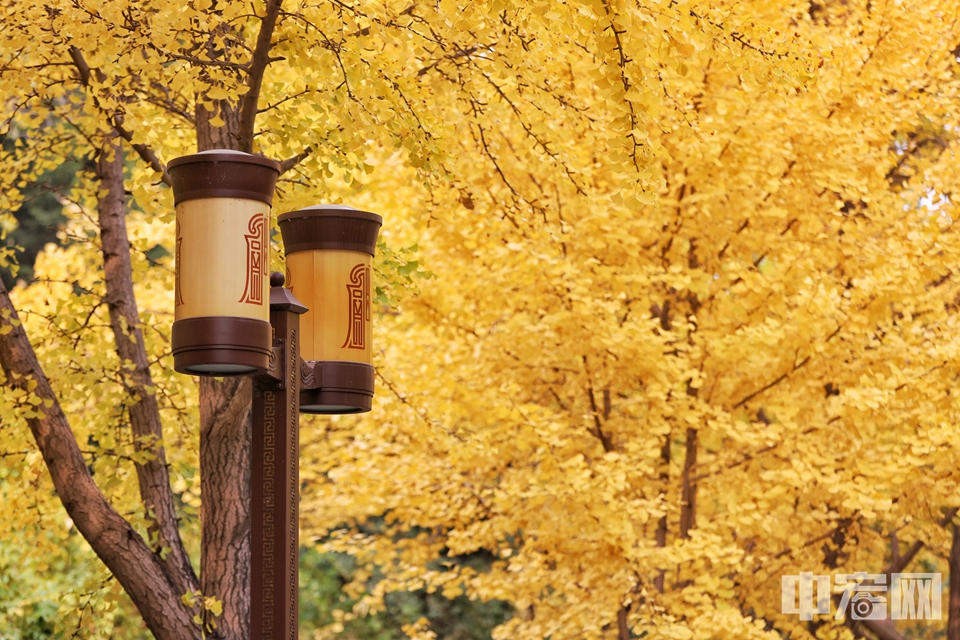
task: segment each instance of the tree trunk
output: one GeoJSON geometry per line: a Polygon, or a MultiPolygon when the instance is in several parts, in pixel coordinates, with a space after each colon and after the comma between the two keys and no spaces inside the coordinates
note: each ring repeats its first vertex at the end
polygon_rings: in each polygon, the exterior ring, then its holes
{"type": "Polygon", "coordinates": [[[138,400],[128,408],[136,451],[150,451],[156,458],[136,466],[141,499],[146,509],[155,515],[149,532],[156,553],[165,547],[169,550],[161,556],[161,562],[180,595],[199,589],[199,583],[181,540],[165,456],[160,416],[144,342],[133,285],[129,242],[125,221],[126,209],[123,174],[123,153],[121,145],[108,142],[102,148],[98,162],[98,173],[101,185],[98,210],[107,304],[112,332],[121,361],[134,367],[123,377],[127,392],[138,400]]]}
{"type": "Polygon", "coordinates": [[[214,101],[215,112],[207,111],[198,101],[196,108],[196,127],[198,152],[214,149],[226,149],[250,152],[250,150],[241,148],[239,138],[240,115],[238,110],[226,100],[214,101]],[[209,121],[218,115],[226,123],[222,126],[215,126],[209,121]]]}
{"type": "MultiPolygon", "coordinates": [[[[204,596],[216,596],[223,604],[223,613],[213,637],[245,640],[250,637],[250,467],[252,384],[248,378],[219,379],[206,377],[200,380],[200,451],[202,548],[201,567],[201,588],[204,596]]],[[[239,104],[228,101],[215,101],[215,112],[210,112],[198,103],[196,109],[197,152],[220,148],[252,153],[260,92],[265,71],[269,64],[273,33],[280,13],[282,0],[267,0],[256,42],[245,78],[248,91],[241,98],[239,104]],[[215,127],[210,120],[217,115],[225,123],[215,127]]]]}
{"type": "MultiPolygon", "coordinates": [[[[200,458],[202,549],[201,562],[201,589],[204,596],[216,596],[223,604],[223,614],[217,621],[217,628],[213,637],[246,640],[250,634],[250,466],[252,385],[249,379],[240,377],[222,378],[203,377],[200,381],[200,458]]],[[[226,124],[220,127],[212,126],[209,121],[215,115],[198,105],[196,114],[198,151],[220,148],[239,150],[239,113],[237,108],[224,101],[219,103],[217,113],[226,124]]]]}
{"type": "Polygon", "coordinates": [[[618,612],[617,621],[618,619],[618,640],[630,640],[631,636],[628,621],[628,608],[622,605],[618,612]]]}
{"type": "Polygon", "coordinates": [[[217,621],[216,637],[242,640],[250,637],[250,467],[252,383],[248,377],[234,377],[220,380],[206,379],[201,381],[200,407],[201,419],[200,446],[201,472],[201,496],[207,496],[201,502],[202,545],[201,570],[202,591],[205,596],[215,596],[223,602],[223,615],[217,621]]]}

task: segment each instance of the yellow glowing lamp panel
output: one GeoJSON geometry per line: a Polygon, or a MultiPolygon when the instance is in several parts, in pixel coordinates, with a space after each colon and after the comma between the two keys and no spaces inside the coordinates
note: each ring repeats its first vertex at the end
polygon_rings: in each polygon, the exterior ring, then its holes
{"type": "Polygon", "coordinates": [[[340,250],[315,250],[287,254],[286,285],[310,311],[301,316],[301,355],[304,360],[327,361],[350,361],[370,364],[372,351],[371,288],[371,256],[365,253],[340,250]]]}
{"type": "Polygon", "coordinates": [[[268,239],[270,208],[267,204],[254,200],[227,198],[190,199],[177,205],[176,252],[177,274],[175,290],[175,319],[215,316],[241,317],[269,321],[269,243],[268,239]]]}

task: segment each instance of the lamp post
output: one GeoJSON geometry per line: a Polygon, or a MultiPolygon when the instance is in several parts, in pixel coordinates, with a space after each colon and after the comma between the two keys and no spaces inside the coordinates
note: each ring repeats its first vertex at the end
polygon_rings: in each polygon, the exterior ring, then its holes
{"type": "Polygon", "coordinates": [[[279,222],[287,256],[287,275],[274,271],[268,279],[270,211],[280,164],[262,157],[235,151],[214,150],[177,158],[168,163],[177,211],[175,320],[172,338],[175,370],[192,375],[251,375],[254,380],[251,461],[251,640],[296,640],[297,634],[299,472],[298,467],[298,413],[340,414],[370,411],[374,388],[371,355],[371,264],[382,219],[379,215],[337,205],[319,205],[280,215],[279,222]]]}

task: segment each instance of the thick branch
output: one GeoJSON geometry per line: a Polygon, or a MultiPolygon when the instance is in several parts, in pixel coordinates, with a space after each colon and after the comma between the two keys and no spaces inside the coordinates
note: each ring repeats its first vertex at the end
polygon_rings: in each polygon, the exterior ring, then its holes
{"type": "Polygon", "coordinates": [[[879,640],[906,640],[906,638],[896,630],[894,623],[888,619],[878,619],[874,620],[862,620],[858,622],[869,631],[879,640]]]}
{"type": "Polygon", "coordinates": [[[261,23],[253,55],[250,63],[247,84],[249,91],[241,98],[240,113],[239,142],[240,150],[250,153],[253,151],[253,142],[256,118],[258,111],[258,105],[264,74],[270,60],[271,42],[283,0],[268,0],[266,4],[266,11],[261,23]]]}
{"type": "MultiPolygon", "coordinates": [[[[165,167],[150,147],[144,144],[133,142],[133,134],[122,126],[122,115],[109,115],[104,113],[108,123],[122,138],[128,142],[141,158],[145,162],[155,171],[160,174],[163,182],[172,187],[172,181],[165,167]]],[[[69,49],[69,54],[79,74],[83,85],[89,87],[92,75],[95,74],[99,82],[103,82],[105,78],[104,74],[98,69],[91,69],[85,59],[81,51],[72,45],[69,49]]],[[[93,95],[92,100],[97,108],[103,111],[97,98],[93,95]]]]}
{"type": "Polygon", "coordinates": [[[70,46],[69,53],[72,60],[79,73],[81,81],[84,86],[89,86],[93,72],[96,73],[98,81],[103,82],[105,78],[103,74],[99,69],[95,70],[91,69],[79,49],[75,46],[70,46]]]}
{"type": "Polygon", "coordinates": [[[313,151],[312,147],[307,147],[303,152],[280,162],[280,173],[282,175],[293,168],[310,155],[313,151]]]}
{"type": "Polygon", "coordinates": [[[44,413],[27,421],[63,505],[77,528],[98,556],[115,576],[137,607],[148,627],[158,640],[200,639],[200,629],[192,624],[191,615],[182,604],[178,590],[169,580],[158,556],[152,552],[137,532],[114,510],[93,481],[69,424],[38,361],[4,285],[0,281],[0,313],[7,315],[3,322],[16,324],[10,332],[0,337],[0,363],[7,377],[7,383],[28,389],[35,382],[34,394],[44,402],[38,407],[44,413]]]}
{"type": "MultiPolygon", "coordinates": [[[[666,496],[669,483],[669,469],[671,457],[672,432],[668,432],[664,437],[664,441],[660,455],[661,468],[659,476],[661,483],[664,496],[666,496]]],[[[656,548],[662,548],[666,547],[667,532],[668,526],[666,513],[659,519],[656,531],[656,548]]],[[[665,571],[661,568],[654,580],[654,586],[660,594],[664,592],[664,583],[665,571]]]]}
{"type": "Polygon", "coordinates": [[[127,393],[137,399],[129,408],[130,422],[136,449],[150,451],[156,458],[136,466],[140,492],[144,506],[154,514],[155,520],[150,533],[157,536],[156,549],[166,547],[170,550],[161,561],[180,594],[199,589],[199,583],[182,542],[177,525],[177,517],[166,464],[159,410],[146,352],[133,285],[130,249],[125,222],[126,213],[123,174],[123,152],[121,146],[109,142],[100,153],[98,172],[101,185],[98,212],[104,266],[105,298],[118,355],[122,362],[133,366],[124,379],[127,393]]]}
{"type": "Polygon", "coordinates": [[[618,640],[630,640],[631,636],[628,621],[628,616],[629,612],[627,606],[622,605],[618,612],[617,618],[618,624],[618,640]]]}
{"type": "Polygon", "coordinates": [[[697,486],[692,477],[692,471],[696,465],[698,444],[698,430],[688,427],[686,434],[686,447],[682,481],[680,524],[680,538],[689,538],[689,531],[696,526],[696,492],[697,486]]]}
{"type": "Polygon", "coordinates": [[[120,136],[131,145],[141,159],[145,162],[155,171],[161,174],[162,183],[172,186],[172,181],[165,167],[150,147],[144,144],[133,142],[133,134],[122,126],[120,117],[114,117],[109,119],[109,123],[120,136]]]}

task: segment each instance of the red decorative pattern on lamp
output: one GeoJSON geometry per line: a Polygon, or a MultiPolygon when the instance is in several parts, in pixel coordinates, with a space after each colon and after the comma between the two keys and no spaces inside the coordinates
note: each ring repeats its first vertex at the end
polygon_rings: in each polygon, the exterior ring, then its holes
{"type": "Polygon", "coordinates": [[[244,292],[238,302],[259,305],[263,305],[263,285],[267,272],[266,215],[258,213],[251,218],[248,224],[248,234],[245,234],[247,262],[246,267],[246,280],[244,292]]]}
{"type": "Polygon", "coordinates": [[[350,284],[346,285],[348,292],[348,309],[349,317],[347,338],[341,348],[365,350],[365,321],[370,321],[370,279],[369,268],[362,263],[355,266],[350,273],[350,284]]]}

